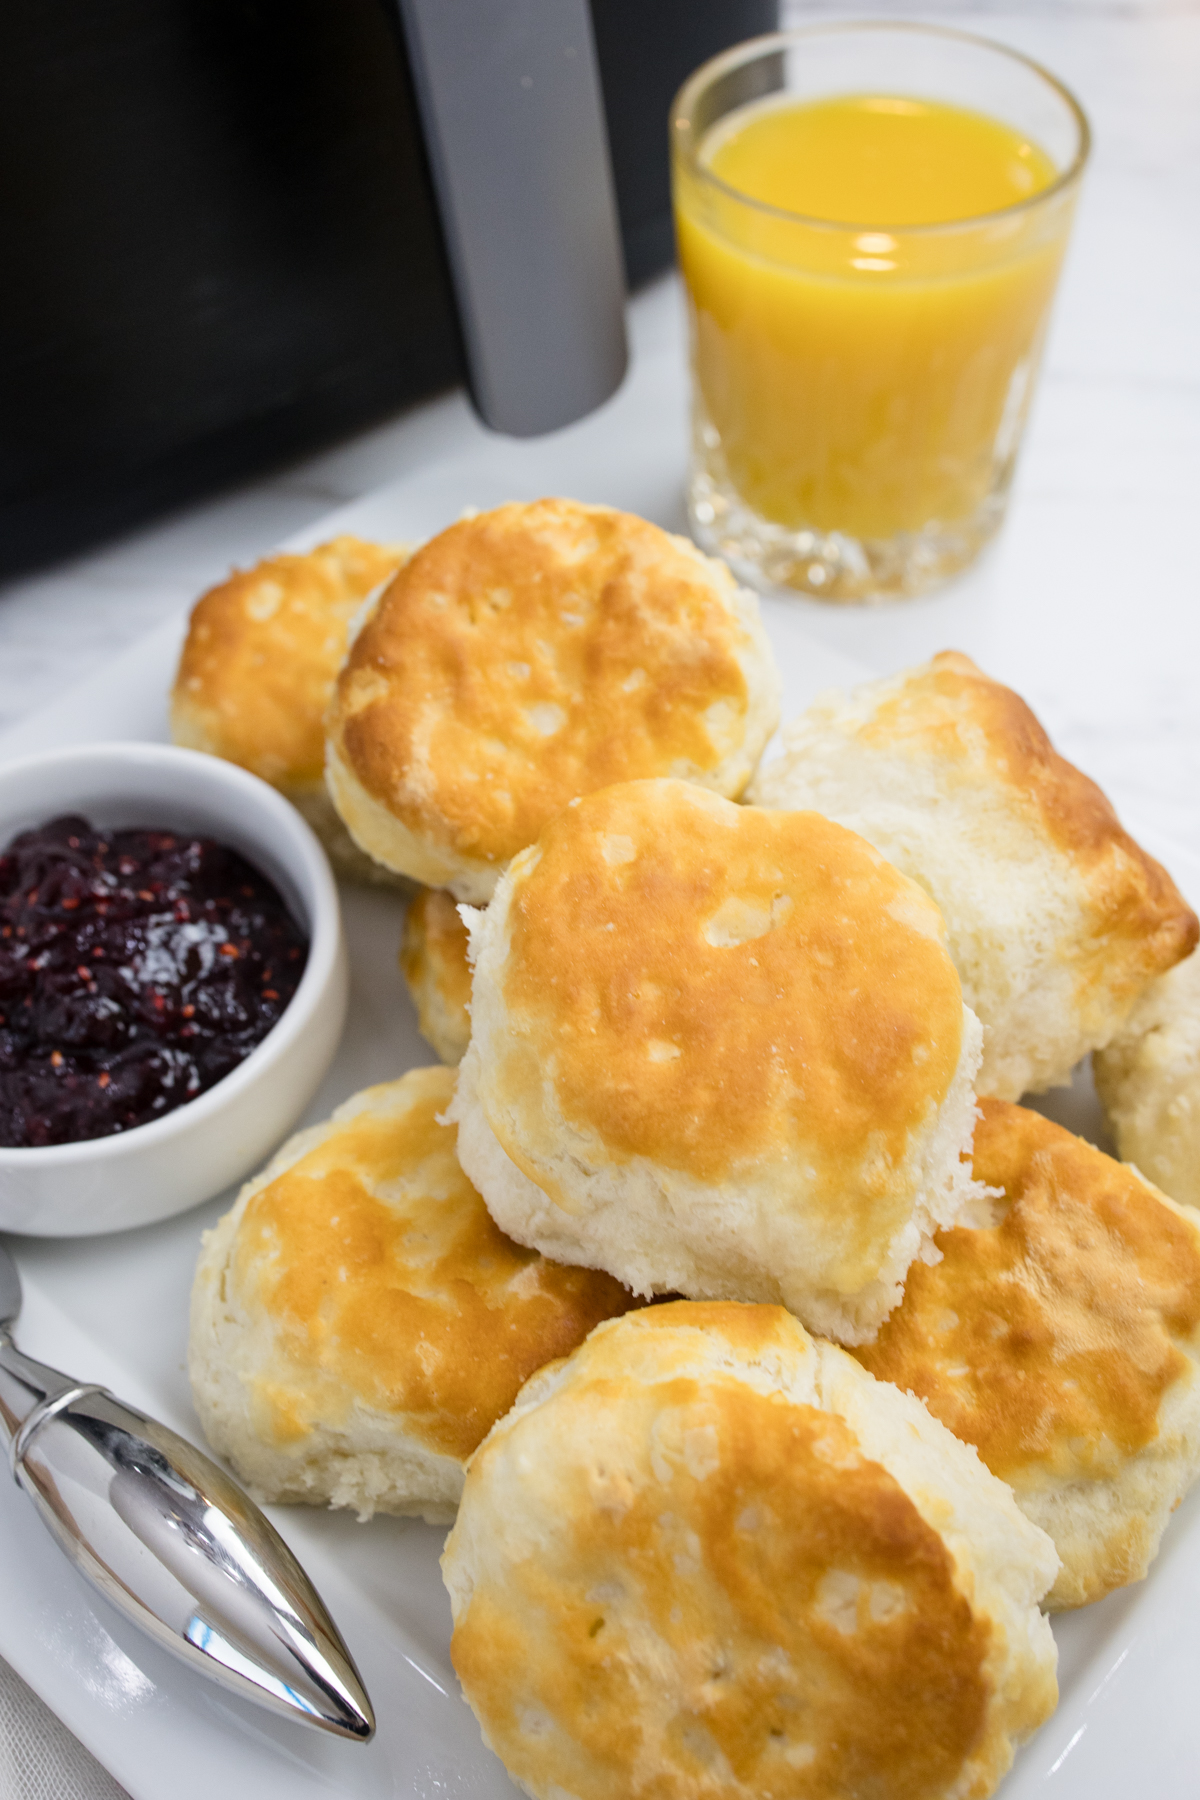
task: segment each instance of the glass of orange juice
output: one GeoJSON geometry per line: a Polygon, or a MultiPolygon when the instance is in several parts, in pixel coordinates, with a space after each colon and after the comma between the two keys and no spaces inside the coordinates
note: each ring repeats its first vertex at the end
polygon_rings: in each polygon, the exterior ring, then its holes
{"type": "Polygon", "coordinates": [[[1064,86],[1028,58],[967,34],[932,26],[881,23],[814,26],[745,43],[705,64],[683,87],[672,112],[673,183],[680,258],[690,306],[694,420],[688,507],[696,539],[758,585],[785,585],[831,600],[875,600],[922,592],[968,564],[1001,525],[1090,139],[1085,114],[1064,86]]]}

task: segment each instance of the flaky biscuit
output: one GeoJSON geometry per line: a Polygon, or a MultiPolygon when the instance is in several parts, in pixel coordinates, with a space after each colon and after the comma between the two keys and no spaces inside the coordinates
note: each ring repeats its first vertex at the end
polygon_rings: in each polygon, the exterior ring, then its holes
{"type": "Polygon", "coordinates": [[[188,1369],[198,1414],[210,1443],[228,1458],[259,1499],[354,1506],[363,1518],[376,1511],[417,1514],[434,1521],[452,1518],[469,1456],[533,1371],[576,1346],[595,1323],[633,1304],[630,1296],[608,1277],[552,1264],[503,1238],[456,1162],[453,1132],[437,1121],[455,1085],[453,1071],[436,1066],[362,1092],[341,1106],[330,1121],[293,1137],[205,1239],[193,1289],[188,1369]]]}
{"type": "Polygon", "coordinates": [[[970,1144],[980,1029],[963,1002],[933,903],[862,839],[815,814],[785,814],[735,805],[684,781],[626,783],[572,803],[512,865],[487,912],[472,922],[472,1036],[449,1117],[459,1121],[459,1156],[504,1231],[556,1258],[606,1269],[637,1292],[784,1302],[813,1329],[852,1342],[868,1337],[898,1298],[907,1266],[978,1192],[959,1156],[970,1144]]]}
{"type": "Polygon", "coordinates": [[[699,1800],[844,1800],[853,1794],[899,1800],[983,1800],[1056,1703],[1056,1646],[1037,1605],[1058,1564],[1050,1541],[1019,1514],[1009,1491],[911,1397],[872,1378],[778,1307],[673,1303],[598,1328],[572,1357],[535,1377],[474,1457],[442,1567],[455,1618],[450,1656],[488,1744],[534,1800],[699,1800]]]}
{"type": "Polygon", "coordinates": [[[1134,1163],[1165,1192],[1178,1201],[1200,1209],[1200,952],[1196,952],[1148,987],[1119,1034],[1093,1060],[1095,1081],[1122,1158],[1134,1163]]]}
{"type": "Polygon", "coordinates": [[[741,794],[778,719],[779,679],[754,596],[738,588],[728,570],[685,541],[629,514],[559,499],[506,506],[459,521],[416,552],[362,626],[339,678],[329,718],[327,776],[334,799],[354,838],[377,860],[429,886],[447,886],[458,898],[484,904],[504,867],[572,797],[628,778],[679,775],[732,797],[741,794]]]}
{"type": "Polygon", "coordinates": [[[760,772],[749,797],[760,806],[813,808],[859,832],[931,894],[942,910],[965,998],[985,1026],[981,1090],[1009,1100],[1065,1082],[1081,1056],[1111,1040],[1148,982],[1190,952],[1200,926],[1165,871],[1124,832],[1102,791],[1056,753],[1028,706],[959,653],[943,653],[931,662],[820,702],[784,729],[784,753],[760,772]]]}
{"type": "Polygon", "coordinates": [[[345,655],[351,621],[373,591],[392,576],[410,552],[402,545],[378,545],[343,535],[305,554],[277,554],[246,571],[238,571],[201,597],[193,609],[171,697],[170,720],[174,742],[235,762],[278,788],[303,813],[342,872],[371,880],[388,875],[353,843],[335,811],[324,781],[324,717],[337,671],[345,655]]]}
{"type": "Polygon", "coordinates": [[[854,1353],[876,1376],[913,1392],[1013,1490],[1025,1514],[1053,1538],[1063,1565],[1048,1602],[1054,1609],[1083,1605],[1145,1575],[1171,1512],[1200,1470],[1200,1219],[1156,1191],[1137,1174],[1033,1111],[985,1098],[972,1152],[976,1176],[1002,1193],[995,1225],[939,1232],[940,1262],[911,1269],[903,1301],[871,1344],[854,1353]]]}
{"type": "Polygon", "coordinates": [[[468,932],[453,898],[446,889],[421,889],[407,909],[399,955],[400,968],[417,1009],[419,1029],[444,1063],[455,1067],[463,1058],[470,1036],[471,971],[468,959],[468,932]]]}

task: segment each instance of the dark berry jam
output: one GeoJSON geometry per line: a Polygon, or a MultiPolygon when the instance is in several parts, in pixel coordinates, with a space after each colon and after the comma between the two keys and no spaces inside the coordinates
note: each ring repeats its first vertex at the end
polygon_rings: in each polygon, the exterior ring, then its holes
{"type": "Polygon", "coordinates": [[[276,889],[238,853],[210,839],[145,828],[98,833],[82,817],[66,816],[19,835],[0,856],[0,1146],[31,1147],[104,1137],[150,1122],[206,1091],[238,1065],[275,1025],[295,993],[305,966],[308,945],[276,889]]]}

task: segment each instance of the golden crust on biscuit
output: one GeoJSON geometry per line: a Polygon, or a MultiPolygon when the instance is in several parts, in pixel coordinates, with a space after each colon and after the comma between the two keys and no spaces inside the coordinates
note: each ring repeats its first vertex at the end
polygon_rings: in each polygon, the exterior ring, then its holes
{"type": "Polygon", "coordinates": [[[921,1241],[920,1217],[954,1218],[970,1185],[957,1159],[969,1138],[978,1027],[969,1047],[959,986],[932,902],[861,839],[815,814],[786,814],[736,806],[685,782],[652,781],[610,788],[570,805],[515,864],[481,921],[472,1000],[474,1036],[452,1115],[460,1121],[460,1153],[506,1231],[551,1253],[607,1267],[640,1292],[678,1290],[699,1297],[782,1299],[818,1330],[858,1329],[843,1308],[869,1291],[873,1329],[921,1241]],[[510,1163],[540,1192],[540,1216],[531,1218],[472,1155],[474,1101],[510,1163]],[[944,1104],[955,1114],[945,1142],[933,1150],[944,1104]]]}
{"type": "Polygon", "coordinates": [[[906,1800],[988,1795],[1010,1761],[1013,1747],[1054,1707],[1054,1645],[1035,1604],[1056,1561],[1045,1539],[1020,1518],[1007,1492],[908,1397],[868,1380],[832,1346],[815,1342],[781,1309],[681,1303],[654,1308],[596,1332],[567,1363],[536,1378],[476,1455],[442,1564],[456,1619],[450,1656],[487,1741],[535,1800],[568,1793],[580,1800],[640,1800],[703,1795],[713,1800],[813,1800],[865,1793],[906,1800]]]}
{"type": "Polygon", "coordinates": [[[298,1136],[243,1194],[207,1242],[196,1279],[190,1361],[197,1406],[208,1437],[263,1494],[276,1499],[329,1499],[361,1509],[452,1515],[465,1461],[532,1372],[576,1346],[595,1324],[632,1304],[631,1297],[607,1276],[555,1265],[504,1238],[456,1161],[453,1132],[438,1121],[454,1089],[453,1071],[435,1066],[357,1095],[326,1125],[298,1136]]]}
{"type": "Polygon", "coordinates": [[[175,741],[236,763],[285,790],[322,787],[324,763],[324,715],[337,671],[345,653],[350,623],[368,595],[395,572],[408,551],[343,535],[305,554],[279,554],[231,577],[202,596],[194,607],[172,694],[172,730],[175,741]]]}
{"type": "Polygon", "coordinates": [[[396,884],[396,876],[373,861],[354,842],[336,812],[324,781],[324,716],[354,618],[371,592],[394,573],[409,552],[403,546],[374,544],[343,535],[306,554],[279,554],[211,589],[194,606],[170,701],[170,729],[175,742],[234,762],[273,784],[300,810],[325,847],[338,873],[355,879],[396,884]]]}
{"type": "Polygon", "coordinates": [[[1004,1193],[1004,1214],[995,1226],[939,1232],[940,1262],[911,1268],[903,1301],[872,1343],[854,1353],[874,1375],[915,1393],[1015,1491],[1019,1504],[1054,1537],[1064,1562],[1050,1605],[1081,1605],[1145,1574],[1169,1514],[1200,1465],[1200,1225],[1136,1174],[1033,1111],[985,1099],[973,1146],[976,1177],[1004,1193]]]}
{"type": "MultiPolygon", "coordinates": [[[[819,1163],[829,1183],[849,1186],[875,1146],[880,1194],[886,1191],[885,1167],[902,1162],[911,1130],[949,1088],[962,1045],[961,997],[934,908],[859,839],[815,814],[774,814],[694,800],[687,788],[655,783],[608,790],[571,809],[546,829],[513,904],[505,996],[522,1040],[507,1082],[521,1084],[530,1055],[554,1063],[556,1096],[568,1127],[599,1133],[617,1156],[646,1155],[705,1181],[725,1181],[765,1154],[819,1163]]],[[[501,1096],[506,1085],[497,1075],[489,1085],[501,1096]]]]}
{"type": "Polygon", "coordinates": [[[880,709],[864,732],[866,742],[917,743],[971,767],[981,762],[1035,813],[1050,840],[1068,855],[1085,884],[1091,914],[1092,940],[1078,952],[1078,979],[1084,988],[1101,985],[1116,999],[1135,996],[1152,976],[1177,962],[1197,944],[1200,923],[1165,870],[1124,831],[1109,800],[1099,786],[1058,753],[1031,709],[1014,691],[984,675],[967,656],[945,651],[934,658],[927,672],[907,682],[905,692],[880,709]]]}
{"type": "Polygon", "coordinates": [[[330,716],[329,780],[337,805],[355,837],[379,859],[429,885],[449,885],[460,898],[485,902],[503,865],[572,797],[617,781],[659,774],[682,775],[733,796],[741,792],[777,719],[777,676],[753,597],[738,589],[725,567],[641,519],[608,508],[547,500],[503,507],[457,522],[418,550],[387,591],[350,650],[330,716]]]}
{"type": "Polygon", "coordinates": [[[455,1067],[463,1058],[470,1036],[471,971],[468,956],[468,934],[453,897],[445,889],[422,889],[413,899],[407,911],[399,955],[400,967],[418,1011],[419,1029],[444,1063],[455,1067]]]}
{"type": "Polygon", "coordinates": [[[1200,925],[1164,870],[1127,835],[1102,791],[1056,752],[1033,713],[1015,693],[982,673],[966,656],[949,651],[916,668],[820,702],[784,730],[784,755],[760,773],[750,799],[774,807],[813,807],[859,831],[931,893],[943,912],[966,999],[985,1025],[981,1087],[1005,1099],[1062,1082],[1080,1056],[1110,1039],[1147,983],[1194,947],[1200,925]]]}

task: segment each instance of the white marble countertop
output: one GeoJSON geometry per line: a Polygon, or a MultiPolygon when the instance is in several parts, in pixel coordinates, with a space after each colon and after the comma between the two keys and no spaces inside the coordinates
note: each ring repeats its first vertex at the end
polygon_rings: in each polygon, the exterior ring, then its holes
{"type": "MultiPolygon", "coordinates": [[[[1036,56],[1072,84],[1092,118],[1096,142],[1008,524],[983,563],[932,598],[865,610],[796,599],[808,630],[883,673],[949,646],[963,648],[1029,698],[1063,751],[1105,785],[1122,811],[1200,852],[1200,602],[1193,507],[1200,489],[1200,350],[1195,297],[1200,288],[1200,0],[1040,1],[1004,6],[958,1],[926,15],[965,23],[1036,56]]],[[[483,433],[461,394],[426,404],[337,448],[0,591],[0,730],[95,671],[122,646],[187,604],[234,563],[247,563],[342,502],[473,444],[483,433]]],[[[668,278],[637,297],[631,309],[634,356],[629,382],[655,351],[683,355],[679,292],[668,278]]],[[[786,10],[796,20],[852,11],[793,2],[786,10]]],[[[875,0],[874,13],[910,11],[875,0]]]]}

